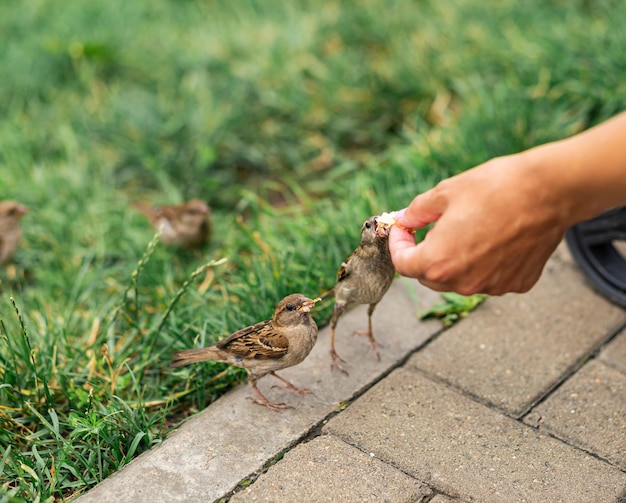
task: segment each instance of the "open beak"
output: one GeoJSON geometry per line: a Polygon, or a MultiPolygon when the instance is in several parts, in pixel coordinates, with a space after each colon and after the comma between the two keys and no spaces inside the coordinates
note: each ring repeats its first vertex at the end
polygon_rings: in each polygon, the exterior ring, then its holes
{"type": "Polygon", "coordinates": [[[391,226],[392,225],[381,222],[377,219],[376,220],[376,233],[377,237],[381,238],[388,237],[391,226]]]}
{"type": "Polygon", "coordinates": [[[315,304],[316,303],[322,300],[321,296],[316,298],[314,299],[307,299],[302,305],[299,309],[300,312],[308,313],[312,309],[315,304]]]}
{"type": "Polygon", "coordinates": [[[398,222],[395,217],[396,212],[391,213],[384,213],[380,215],[376,219],[376,235],[381,238],[389,236],[390,230],[393,225],[398,227],[403,230],[415,235],[416,229],[412,229],[405,227],[398,222]]]}

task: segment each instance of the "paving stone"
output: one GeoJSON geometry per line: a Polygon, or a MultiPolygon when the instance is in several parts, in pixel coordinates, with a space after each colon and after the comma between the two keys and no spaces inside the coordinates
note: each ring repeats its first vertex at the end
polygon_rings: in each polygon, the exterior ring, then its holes
{"type": "Polygon", "coordinates": [[[626,330],[623,330],[617,337],[604,347],[600,354],[600,359],[606,363],[614,367],[624,373],[626,373],[626,330]]]}
{"type": "Polygon", "coordinates": [[[589,287],[576,267],[553,258],[549,262],[540,281],[529,293],[522,295],[511,294],[487,299],[471,316],[449,329],[411,359],[411,363],[428,374],[450,383],[480,400],[493,405],[515,417],[519,417],[551,389],[581,361],[621,327],[626,321],[626,311],[606,300],[589,287]]]}
{"type": "Polygon", "coordinates": [[[250,486],[236,494],[230,499],[230,503],[259,502],[305,502],[309,503],[326,502],[360,502],[415,503],[424,501],[433,494],[428,487],[398,470],[330,435],[322,435],[307,443],[298,445],[250,486]]]}
{"type": "Polygon", "coordinates": [[[444,495],[438,494],[428,502],[431,503],[453,503],[459,500],[455,500],[444,495]]]}
{"type": "Polygon", "coordinates": [[[553,258],[557,259],[575,266],[577,266],[577,264],[571,253],[567,244],[565,240],[562,240],[553,254],[553,258]]]}
{"type": "Polygon", "coordinates": [[[525,422],[545,430],[571,444],[592,452],[626,470],[626,375],[598,361],[591,361],[569,379],[525,418],[525,422]]]}
{"type": "Polygon", "coordinates": [[[465,501],[514,502],[615,502],[626,496],[626,473],[607,463],[472,400],[445,384],[434,382],[415,369],[402,368],[395,371],[358,399],[344,411],[330,420],[323,429],[324,433],[336,435],[364,452],[372,452],[376,457],[427,484],[440,492],[465,501]]]}
{"type": "Polygon", "coordinates": [[[261,470],[265,463],[295,444],[343,402],[347,401],[384,375],[440,329],[440,323],[435,320],[421,322],[416,313],[438,301],[439,296],[413,280],[397,279],[376,310],[373,318],[375,334],[381,345],[381,361],[376,360],[363,337],[350,335],[367,326],[367,306],[360,306],[343,315],[337,330],[337,350],[348,362],[349,376],[330,371],[329,348],[329,329],[320,330],[318,342],[307,359],[299,365],[279,373],[297,384],[311,389],[313,395],[298,395],[284,390],[270,389],[277,381],[269,375],[259,381],[259,388],[271,399],[293,405],[294,409],[273,412],[248,400],[253,391],[243,385],[228,393],[170,435],[161,445],[143,454],[80,498],[80,503],[167,502],[215,501],[236,488],[240,481],[261,470]]]}

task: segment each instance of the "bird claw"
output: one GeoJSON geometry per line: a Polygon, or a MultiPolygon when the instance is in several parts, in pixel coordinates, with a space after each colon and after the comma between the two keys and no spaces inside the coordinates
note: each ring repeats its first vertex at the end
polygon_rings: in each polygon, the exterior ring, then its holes
{"type": "Polygon", "coordinates": [[[384,346],[378,342],[374,337],[371,331],[366,330],[364,331],[357,331],[353,333],[356,335],[363,336],[367,336],[369,346],[375,354],[378,361],[382,360],[381,359],[379,348],[384,346]]]}
{"type": "Polygon", "coordinates": [[[334,370],[336,368],[346,375],[350,375],[349,374],[341,364],[342,362],[345,363],[347,362],[341,357],[333,350],[330,351],[331,363],[331,370],[334,370]]]}
{"type": "Polygon", "coordinates": [[[300,388],[296,386],[292,383],[275,372],[270,372],[273,376],[285,383],[285,386],[275,385],[271,387],[274,388],[290,390],[296,393],[301,394],[311,394],[312,392],[308,389],[304,388],[300,388]]]}
{"type": "Polygon", "coordinates": [[[274,385],[273,384],[272,389],[277,388],[275,389],[289,390],[299,394],[312,394],[312,390],[304,388],[299,388],[292,384],[290,385],[282,386],[278,385],[274,385]]]}
{"type": "Polygon", "coordinates": [[[271,402],[267,400],[263,400],[252,397],[246,397],[255,403],[262,405],[276,412],[280,410],[293,408],[292,406],[282,403],[277,403],[271,402]]]}

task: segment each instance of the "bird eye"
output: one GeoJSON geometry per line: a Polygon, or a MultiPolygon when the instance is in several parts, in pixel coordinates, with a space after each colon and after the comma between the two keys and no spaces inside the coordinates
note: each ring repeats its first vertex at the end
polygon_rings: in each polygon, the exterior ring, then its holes
{"type": "Polygon", "coordinates": [[[294,311],[296,310],[296,306],[295,305],[290,303],[286,305],[286,310],[289,311],[294,311]]]}
{"type": "Polygon", "coordinates": [[[366,222],[365,223],[365,227],[368,229],[372,228],[371,227],[371,223],[368,221],[366,222]]]}

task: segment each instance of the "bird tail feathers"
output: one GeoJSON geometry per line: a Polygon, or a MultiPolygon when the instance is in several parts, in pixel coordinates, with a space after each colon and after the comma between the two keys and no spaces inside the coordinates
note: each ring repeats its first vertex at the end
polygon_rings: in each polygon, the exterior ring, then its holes
{"type": "Polygon", "coordinates": [[[148,203],[144,201],[136,201],[131,203],[133,207],[139,212],[149,219],[148,220],[154,224],[158,219],[159,211],[153,207],[148,203]]]}
{"type": "Polygon", "coordinates": [[[177,367],[203,361],[212,360],[216,360],[223,361],[223,357],[222,353],[219,349],[211,347],[206,348],[192,349],[179,351],[174,353],[170,367],[177,367]]]}

